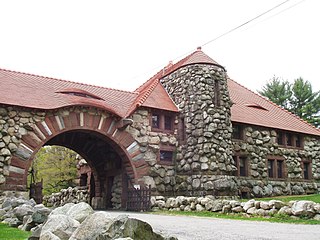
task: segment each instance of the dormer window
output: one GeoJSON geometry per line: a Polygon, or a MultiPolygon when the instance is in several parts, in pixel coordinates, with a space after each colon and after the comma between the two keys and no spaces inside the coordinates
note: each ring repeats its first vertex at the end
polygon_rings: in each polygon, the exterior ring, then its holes
{"type": "Polygon", "coordinates": [[[102,98],[82,89],[71,88],[69,89],[65,89],[58,92],[56,93],[60,93],[68,95],[81,97],[86,98],[94,99],[99,100],[103,100],[102,98]]]}

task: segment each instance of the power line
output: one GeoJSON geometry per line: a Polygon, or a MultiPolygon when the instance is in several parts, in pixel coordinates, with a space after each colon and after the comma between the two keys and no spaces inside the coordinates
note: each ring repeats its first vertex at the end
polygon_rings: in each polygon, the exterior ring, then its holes
{"type": "MultiPolygon", "coordinates": [[[[200,46],[202,47],[207,45],[229,34],[235,31],[256,20],[278,8],[290,1],[292,0],[286,0],[282,2],[264,12],[260,14],[253,18],[252,18],[245,22],[235,27],[216,37],[215,38],[208,41],[201,45],[200,46]]],[[[270,17],[271,18],[299,4],[306,0],[301,0],[301,1],[275,14],[270,17]]],[[[191,53],[192,53],[192,51],[188,51],[188,52],[173,59],[173,61],[180,59],[191,53]]],[[[150,72],[156,69],[163,67],[164,66],[160,66],[152,69],[150,72]]],[[[138,75],[133,78],[135,78],[139,77],[139,75],[138,75]]],[[[142,75],[144,74],[140,74],[140,76],[142,75]]]]}
{"type": "Polygon", "coordinates": [[[208,45],[209,44],[226,35],[229,34],[234,31],[246,25],[263,16],[277,8],[290,1],[291,0],[286,0],[264,12],[249,20],[241,24],[236,27],[235,27],[228,31],[209,41],[201,45],[202,46],[208,45]]]}

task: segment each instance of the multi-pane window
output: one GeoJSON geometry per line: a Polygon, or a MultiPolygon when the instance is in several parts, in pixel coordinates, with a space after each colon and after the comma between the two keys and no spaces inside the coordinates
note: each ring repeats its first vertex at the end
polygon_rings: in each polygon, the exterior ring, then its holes
{"type": "Polygon", "coordinates": [[[285,173],[284,160],[282,159],[273,159],[271,158],[267,160],[268,177],[271,178],[283,178],[285,177],[285,173]]]}
{"type": "Polygon", "coordinates": [[[236,155],[234,156],[233,157],[237,167],[237,176],[248,176],[248,158],[246,156],[236,155]]]}
{"type": "Polygon", "coordinates": [[[164,129],[167,130],[172,130],[173,128],[173,117],[169,115],[165,115],[164,118],[164,129]]]}
{"type": "Polygon", "coordinates": [[[267,165],[268,169],[268,177],[273,178],[274,178],[275,161],[276,160],[270,160],[269,158],[268,163],[268,167],[267,165]]]}
{"type": "Polygon", "coordinates": [[[154,111],[156,112],[152,112],[151,118],[150,123],[151,121],[152,130],[157,131],[162,131],[160,130],[169,131],[173,131],[174,115],[169,112],[161,111],[154,111]]]}
{"type": "Polygon", "coordinates": [[[277,134],[277,143],[280,145],[284,145],[284,137],[283,132],[279,131],[277,134]]]}
{"type": "Polygon", "coordinates": [[[235,139],[242,140],[243,138],[243,126],[238,124],[233,124],[232,131],[233,129],[232,134],[232,138],[235,139]]]}
{"type": "Polygon", "coordinates": [[[278,131],[277,134],[277,143],[282,146],[293,147],[301,148],[303,145],[303,136],[302,136],[298,134],[290,133],[291,132],[278,131]]]}
{"type": "Polygon", "coordinates": [[[152,128],[158,128],[159,130],[160,126],[160,118],[159,114],[154,114],[153,112],[152,117],[152,128]]]}
{"type": "Polygon", "coordinates": [[[303,178],[307,180],[310,179],[311,179],[312,174],[311,163],[310,161],[302,161],[302,162],[303,178]]]}

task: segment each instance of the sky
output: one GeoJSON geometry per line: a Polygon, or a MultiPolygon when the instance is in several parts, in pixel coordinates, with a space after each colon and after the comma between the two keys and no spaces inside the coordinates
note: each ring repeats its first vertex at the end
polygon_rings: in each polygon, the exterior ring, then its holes
{"type": "Polygon", "coordinates": [[[175,62],[196,50],[197,46],[202,46],[202,50],[213,59],[225,67],[230,78],[254,91],[259,90],[274,76],[293,82],[296,78],[301,77],[311,83],[314,91],[320,90],[320,73],[319,69],[320,43],[319,27],[320,23],[320,1],[314,0],[218,0],[163,0],[159,1],[143,0],[120,0],[116,1],[100,0],[27,0],[0,0],[0,68],[118,89],[132,91],[142,84],[171,61],[175,62]],[[222,35],[282,3],[280,7],[219,38],[222,35]]]}

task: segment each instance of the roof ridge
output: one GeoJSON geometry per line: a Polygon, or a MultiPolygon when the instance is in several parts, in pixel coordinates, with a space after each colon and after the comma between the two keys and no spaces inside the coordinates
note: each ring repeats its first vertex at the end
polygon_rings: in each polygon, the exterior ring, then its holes
{"type": "Polygon", "coordinates": [[[8,72],[21,74],[28,75],[30,76],[43,78],[53,80],[62,81],[60,82],[75,83],[81,85],[92,87],[102,88],[103,89],[114,90],[119,92],[123,92],[127,93],[136,94],[135,92],[123,90],[112,88],[105,87],[92,84],[83,83],[69,80],[62,79],[50,77],[45,76],[41,75],[33,74],[24,72],[16,71],[0,68],[0,71],[3,71],[8,72]]]}
{"type": "Polygon", "coordinates": [[[280,106],[273,102],[267,98],[260,95],[261,94],[256,93],[248,88],[244,86],[236,81],[232,79],[228,76],[227,75],[227,79],[232,81],[233,82],[249,91],[265,101],[266,101],[271,104],[275,106],[288,114],[292,115],[294,117],[305,124],[306,124],[319,131],[320,133],[320,129],[317,128],[313,125],[301,118],[295,114],[280,106]]]}

